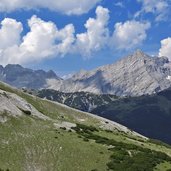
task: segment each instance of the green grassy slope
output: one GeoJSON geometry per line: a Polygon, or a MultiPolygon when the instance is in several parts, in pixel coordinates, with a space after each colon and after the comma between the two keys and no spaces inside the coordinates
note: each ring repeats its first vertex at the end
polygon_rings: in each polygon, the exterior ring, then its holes
{"type": "Polygon", "coordinates": [[[37,93],[40,97],[54,100],[80,110],[84,111],[88,111],[94,114],[96,114],[109,119],[120,123],[127,126],[131,129],[151,138],[160,140],[165,142],[171,144],[171,138],[170,134],[171,128],[171,88],[163,91],[156,94],[150,95],[146,95],[138,97],[131,97],[117,98],[116,96],[108,95],[99,95],[88,93],[81,92],[73,93],[64,93],[53,90],[42,90],[37,93]],[[65,98],[59,98],[63,96],[65,98]]]}
{"type": "Polygon", "coordinates": [[[171,168],[171,149],[169,146],[161,144],[157,144],[130,133],[123,132],[116,129],[110,130],[102,129],[99,127],[101,124],[101,120],[86,114],[61,105],[57,104],[31,96],[1,83],[0,84],[0,89],[9,92],[14,93],[25,99],[37,109],[45,115],[51,118],[51,120],[44,120],[28,115],[23,114],[21,117],[8,117],[8,121],[4,123],[0,123],[0,170],[23,171],[30,171],[34,170],[47,171],[97,171],[114,170],[118,171],[122,170],[133,171],[141,171],[148,170],[165,171],[171,168]],[[72,122],[78,125],[70,130],[66,130],[64,127],[58,128],[54,127],[54,123],[63,121],[72,122]]]}

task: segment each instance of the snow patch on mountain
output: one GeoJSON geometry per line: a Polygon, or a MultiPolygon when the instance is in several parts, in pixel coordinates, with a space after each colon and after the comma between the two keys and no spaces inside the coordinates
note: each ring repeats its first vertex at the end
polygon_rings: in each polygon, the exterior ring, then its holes
{"type": "Polygon", "coordinates": [[[170,75],[166,77],[166,79],[171,81],[171,76],[170,75]]]}

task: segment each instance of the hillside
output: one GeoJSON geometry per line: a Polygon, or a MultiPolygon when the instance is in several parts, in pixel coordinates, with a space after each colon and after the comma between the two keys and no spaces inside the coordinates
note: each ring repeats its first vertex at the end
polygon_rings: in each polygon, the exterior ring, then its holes
{"type": "Polygon", "coordinates": [[[89,112],[120,123],[127,126],[131,129],[149,137],[154,139],[158,139],[167,143],[171,144],[170,129],[171,131],[171,89],[167,89],[156,94],[137,97],[130,97],[120,98],[116,96],[110,95],[99,95],[88,93],[81,92],[73,93],[64,93],[53,90],[43,90],[39,91],[37,95],[40,97],[45,98],[63,103],[74,108],[80,109],[80,110],[89,112]]]}
{"type": "Polygon", "coordinates": [[[65,170],[76,171],[95,171],[115,170],[119,171],[127,169],[128,171],[143,170],[152,171],[150,170],[161,171],[171,169],[171,149],[168,145],[156,143],[136,133],[129,130],[123,126],[105,119],[67,107],[67,106],[45,100],[29,95],[0,82],[0,145],[0,170],[7,170],[17,171],[22,170],[39,170],[43,171],[54,170],[67,171],[65,170]]]}

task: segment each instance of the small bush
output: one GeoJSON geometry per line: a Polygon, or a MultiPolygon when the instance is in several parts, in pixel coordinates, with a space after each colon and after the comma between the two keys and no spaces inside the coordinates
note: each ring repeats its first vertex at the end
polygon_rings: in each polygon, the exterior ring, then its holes
{"type": "Polygon", "coordinates": [[[31,111],[22,109],[18,107],[23,113],[27,115],[31,115],[31,111]]]}
{"type": "Polygon", "coordinates": [[[60,129],[65,130],[66,130],[66,127],[60,127],[60,129]]]}
{"type": "Polygon", "coordinates": [[[86,142],[89,142],[89,139],[87,138],[82,139],[86,142]]]}

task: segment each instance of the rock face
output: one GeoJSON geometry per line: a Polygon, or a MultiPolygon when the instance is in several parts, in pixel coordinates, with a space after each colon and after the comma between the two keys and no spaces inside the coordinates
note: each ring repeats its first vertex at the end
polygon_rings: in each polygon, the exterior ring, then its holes
{"type": "Polygon", "coordinates": [[[46,72],[42,70],[34,70],[36,71],[29,69],[21,67],[23,66],[17,65],[12,65],[10,64],[5,67],[0,66],[0,80],[4,82],[9,84],[18,88],[22,88],[25,87],[31,89],[39,89],[44,87],[45,88],[47,84],[47,80],[50,79],[60,80],[60,79],[54,72],[50,70],[51,71],[46,72]]]}
{"type": "Polygon", "coordinates": [[[37,117],[40,119],[49,120],[49,118],[41,113],[24,99],[13,93],[10,93],[0,89],[0,123],[2,122],[6,122],[7,120],[7,116],[12,116],[16,117],[24,115],[22,114],[31,115],[37,117]]]}
{"type": "Polygon", "coordinates": [[[53,86],[53,88],[59,91],[66,92],[78,92],[82,91],[87,92],[99,94],[113,94],[119,96],[137,96],[145,94],[152,94],[168,88],[171,86],[171,64],[168,59],[169,58],[163,57],[151,57],[145,54],[138,49],[134,54],[122,59],[114,64],[103,66],[89,72],[83,71],[74,75],[72,78],[65,80],[53,86]]]}

